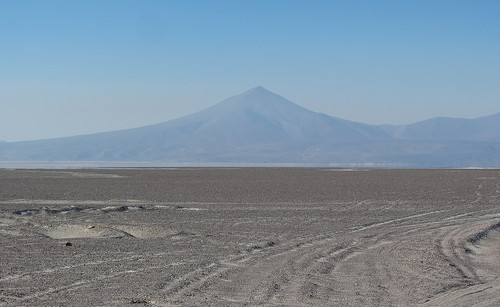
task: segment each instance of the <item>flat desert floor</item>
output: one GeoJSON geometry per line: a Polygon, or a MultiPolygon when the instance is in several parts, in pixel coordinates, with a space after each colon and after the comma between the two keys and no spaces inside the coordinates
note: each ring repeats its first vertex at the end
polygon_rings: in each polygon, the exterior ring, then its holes
{"type": "Polygon", "coordinates": [[[421,170],[273,168],[181,168],[173,169],[0,170],[0,306],[121,306],[126,305],[163,306],[414,306],[500,306],[500,290],[500,227],[500,170],[421,170]]]}

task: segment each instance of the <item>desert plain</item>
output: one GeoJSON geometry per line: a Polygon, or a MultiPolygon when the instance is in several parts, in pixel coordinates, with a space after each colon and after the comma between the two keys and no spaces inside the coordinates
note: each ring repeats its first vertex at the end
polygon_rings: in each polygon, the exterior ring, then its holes
{"type": "Polygon", "coordinates": [[[154,168],[148,169],[86,169],[48,170],[0,169],[0,306],[337,306],[500,306],[500,217],[500,170],[445,169],[425,170],[310,168],[154,168]]]}

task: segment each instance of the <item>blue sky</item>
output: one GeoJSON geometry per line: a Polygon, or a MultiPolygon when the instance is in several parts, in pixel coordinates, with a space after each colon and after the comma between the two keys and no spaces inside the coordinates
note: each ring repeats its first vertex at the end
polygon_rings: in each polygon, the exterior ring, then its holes
{"type": "Polygon", "coordinates": [[[0,0],[0,140],[15,141],[57,137],[136,127],[176,118],[192,113],[259,85],[311,110],[350,120],[376,124],[386,123],[393,124],[410,123],[437,116],[463,117],[471,118],[500,112],[500,1],[425,1],[281,1],[277,0],[203,1],[48,1],[0,0]]]}

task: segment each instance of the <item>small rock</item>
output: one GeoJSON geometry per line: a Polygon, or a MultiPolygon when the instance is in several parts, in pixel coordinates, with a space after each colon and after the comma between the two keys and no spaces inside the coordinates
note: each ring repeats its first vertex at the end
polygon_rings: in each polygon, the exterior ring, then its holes
{"type": "Polygon", "coordinates": [[[266,244],[267,247],[271,247],[275,245],[276,243],[273,241],[268,241],[266,244]]]}
{"type": "Polygon", "coordinates": [[[70,242],[65,242],[65,244],[63,245],[68,246],[72,246],[72,243],[70,242]]]}

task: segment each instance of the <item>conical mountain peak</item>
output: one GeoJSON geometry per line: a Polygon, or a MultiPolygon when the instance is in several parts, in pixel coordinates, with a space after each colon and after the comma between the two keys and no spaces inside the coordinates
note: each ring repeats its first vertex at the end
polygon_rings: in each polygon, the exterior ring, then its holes
{"type": "Polygon", "coordinates": [[[290,101],[283,97],[268,90],[261,86],[257,86],[241,94],[231,97],[216,105],[211,109],[213,110],[217,109],[217,112],[224,113],[231,113],[251,110],[256,113],[274,117],[294,113],[300,117],[299,113],[312,113],[312,112],[290,101]]]}
{"type": "Polygon", "coordinates": [[[246,92],[243,94],[249,94],[266,93],[272,93],[266,89],[262,86],[257,86],[255,87],[250,89],[246,92]]]}
{"type": "Polygon", "coordinates": [[[265,100],[270,98],[271,97],[280,97],[280,96],[268,90],[261,86],[257,86],[257,87],[252,88],[242,94],[235,96],[244,99],[248,99],[265,100]]]}

